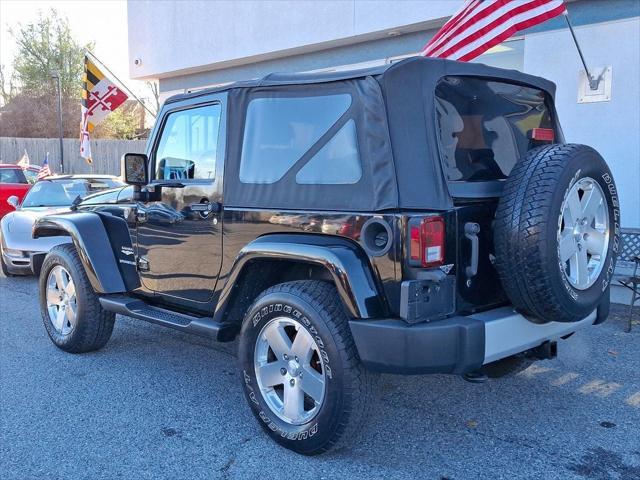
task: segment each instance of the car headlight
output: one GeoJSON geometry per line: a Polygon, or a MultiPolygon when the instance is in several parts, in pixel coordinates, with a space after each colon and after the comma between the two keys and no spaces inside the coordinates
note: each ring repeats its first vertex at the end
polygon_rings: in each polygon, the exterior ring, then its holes
{"type": "Polygon", "coordinates": [[[3,248],[2,251],[6,256],[11,257],[18,258],[22,258],[25,256],[23,251],[14,249],[7,248],[3,248]]]}

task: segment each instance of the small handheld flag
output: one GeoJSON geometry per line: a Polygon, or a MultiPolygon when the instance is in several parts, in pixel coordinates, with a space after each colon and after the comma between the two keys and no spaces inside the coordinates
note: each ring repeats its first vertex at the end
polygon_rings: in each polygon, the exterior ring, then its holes
{"type": "Polygon", "coordinates": [[[17,163],[17,165],[24,169],[25,168],[29,167],[30,163],[30,159],[28,155],[26,148],[24,152],[24,153],[20,160],[17,163]]]}
{"type": "Polygon", "coordinates": [[[85,70],[83,78],[84,86],[82,94],[81,117],[80,150],[80,155],[90,164],[92,163],[90,143],[90,133],[92,133],[96,125],[103,121],[107,115],[116,109],[128,99],[128,95],[106,76],[89,57],[85,54],[85,70]]]}
{"type": "Polygon", "coordinates": [[[40,180],[48,176],[52,175],[52,172],[49,166],[48,161],[48,152],[46,156],[42,166],[41,166],[37,176],[37,180],[40,180]]]}
{"type": "Polygon", "coordinates": [[[566,10],[562,0],[466,0],[461,9],[450,18],[421,51],[421,55],[463,61],[472,60],[494,46],[504,41],[518,31],[534,26],[559,15],[563,14],[566,10]]]}

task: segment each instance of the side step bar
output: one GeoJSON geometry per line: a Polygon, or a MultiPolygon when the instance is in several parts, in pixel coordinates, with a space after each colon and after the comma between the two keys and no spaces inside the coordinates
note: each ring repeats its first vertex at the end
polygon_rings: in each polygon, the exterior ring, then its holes
{"type": "Polygon", "coordinates": [[[175,312],[158,307],[149,305],[139,299],[121,295],[101,296],[99,300],[103,308],[108,311],[146,321],[184,332],[224,341],[225,337],[225,331],[220,323],[209,317],[198,317],[175,312]]]}

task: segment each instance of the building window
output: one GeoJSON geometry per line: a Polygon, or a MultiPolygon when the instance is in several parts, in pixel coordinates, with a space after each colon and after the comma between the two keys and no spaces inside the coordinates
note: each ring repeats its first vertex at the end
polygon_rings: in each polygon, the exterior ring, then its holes
{"type": "Polygon", "coordinates": [[[472,61],[476,63],[482,63],[494,67],[523,71],[524,63],[524,38],[517,38],[511,39],[493,47],[472,61]]]}
{"type": "MultiPolygon", "coordinates": [[[[524,61],[524,37],[515,37],[493,47],[480,56],[473,60],[474,63],[482,63],[493,67],[523,71],[524,61]]],[[[418,56],[420,52],[413,53],[389,57],[385,60],[385,63],[392,64],[414,56],[418,56]]]]}

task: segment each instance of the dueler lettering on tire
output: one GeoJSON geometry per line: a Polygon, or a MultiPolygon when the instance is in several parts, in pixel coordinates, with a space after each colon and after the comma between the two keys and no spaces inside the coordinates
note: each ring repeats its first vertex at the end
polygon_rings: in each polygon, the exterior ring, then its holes
{"type": "Polygon", "coordinates": [[[284,446],[300,453],[317,454],[336,446],[341,439],[349,438],[350,443],[363,422],[370,391],[370,376],[359,363],[345,313],[334,286],[321,281],[298,281],[276,285],[261,294],[246,314],[240,336],[239,357],[245,394],[249,405],[260,424],[269,435],[284,446]]]}
{"type": "Polygon", "coordinates": [[[519,160],[507,180],[496,212],[495,235],[496,267],[507,295],[518,310],[531,316],[533,321],[555,321],[570,322],[582,319],[596,308],[610,283],[614,270],[620,242],[620,216],[617,190],[607,164],[595,150],[583,145],[567,144],[543,146],[532,150],[519,160]]]}

